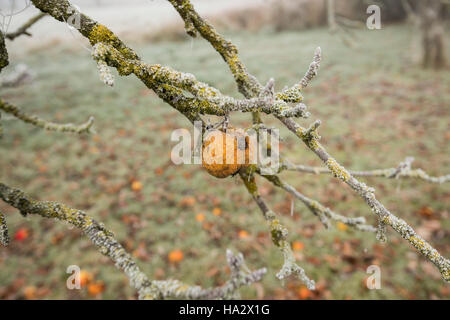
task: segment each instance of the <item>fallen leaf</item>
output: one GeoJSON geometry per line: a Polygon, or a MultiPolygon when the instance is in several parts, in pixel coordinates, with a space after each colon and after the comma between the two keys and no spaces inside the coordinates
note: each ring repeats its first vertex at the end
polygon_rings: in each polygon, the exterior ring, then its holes
{"type": "Polygon", "coordinates": [[[184,255],[182,251],[180,250],[174,250],[169,253],[168,258],[171,263],[177,263],[181,262],[184,258],[184,255]]]}
{"type": "Polygon", "coordinates": [[[185,196],[180,202],[180,206],[183,207],[191,207],[195,205],[196,201],[196,199],[194,197],[190,196],[185,196]]]}
{"type": "Polygon", "coordinates": [[[294,241],[292,244],[292,249],[295,251],[302,251],[304,248],[304,243],[299,241],[294,241]]]}
{"type": "Polygon", "coordinates": [[[430,218],[434,215],[434,211],[431,207],[425,206],[426,207],[422,207],[419,211],[419,214],[424,217],[429,218],[430,218]]]}
{"type": "Polygon", "coordinates": [[[29,232],[28,229],[24,228],[21,228],[17,230],[14,236],[14,239],[17,241],[22,241],[26,240],[29,236],[29,232]]]}
{"type": "Polygon", "coordinates": [[[93,274],[87,271],[83,270],[81,270],[80,275],[80,285],[83,287],[90,283],[93,279],[93,274]]]}
{"type": "Polygon", "coordinates": [[[145,242],[141,242],[138,247],[133,252],[133,256],[140,259],[145,261],[148,260],[149,257],[147,252],[146,250],[146,246],[145,242]]]}
{"type": "Polygon", "coordinates": [[[143,186],[141,182],[136,180],[132,182],[131,187],[132,190],[137,192],[142,190],[143,186]]]}
{"type": "Polygon", "coordinates": [[[61,241],[64,237],[64,233],[62,232],[58,232],[54,235],[53,235],[51,240],[52,244],[57,244],[61,242],[61,241]]]}
{"type": "Polygon", "coordinates": [[[204,222],[206,223],[203,223],[202,227],[204,227],[202,228],[208,231],[211,230],[212,226],[212,224],[208,222],[204,222]]]}
{"type": "Polygon", "coordinates": [[[29,300],[33,300],[36,299],[36,294],[37,288],[34,286],[28,286],[24,288],[24,295],[25,299],[29,300]]]}
{"type": "Polygon", "coordinates": [[[213,215],[218,216],[220,216],[222,212],[221,208],[217,207],[215,207],[212,211],[213,215]]]}
{"type": "Polygon", "coordinates": [[[309,298],[311,294],[311,291],[304,286],[301,286],[298,290],[298,295],[299,299],[300,299],[304,300],[309,298]]]}
{"type": "Polygon", "coordinates": [[[196,218],[196,221],[201,222],[203,222],[205,219],[205,215],[202,213],[198,213],[195,218],[196,218]]]}
{"type": "Polygon", "coordinates": [[[248,232],[244,230],[240,230],[238,234],[238,237],[241,239],[245,239],[249,237],[249,233],[248,232]]]}
{"type": "Polygon", "coordinates": [[[105,286],[103,282],[101,281],[97,281],[99,282],[92,283],[88,285],[88,293],[92,296],[96,296],[100,294],[105,290],[105,286]]]}

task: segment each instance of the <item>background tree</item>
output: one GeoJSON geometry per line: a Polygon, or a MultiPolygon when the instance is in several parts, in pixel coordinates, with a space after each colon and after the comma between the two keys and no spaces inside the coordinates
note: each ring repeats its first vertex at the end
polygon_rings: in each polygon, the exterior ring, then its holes
{"type": "Polygon", "coordinates": [[[414,29],[418,31],[415,42],[420,44],[417,49],[418,54],[415,59],[425,68],[429,68],[440,69],[446,65],[446,49],[444,36],[445,18],[448,14],[447,12],[448,4],[440,0],[429,0],[410,2],[407,0],[402,0],[402,4],[414,29]]]}

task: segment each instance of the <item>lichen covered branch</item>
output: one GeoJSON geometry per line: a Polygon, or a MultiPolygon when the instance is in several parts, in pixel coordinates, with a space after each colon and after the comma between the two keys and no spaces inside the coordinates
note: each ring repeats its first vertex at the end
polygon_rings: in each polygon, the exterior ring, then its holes
{"type": "Polygon", "coordinates": [[[248,286],[256,282],[260,281],[267,270],[264,268],[254,271],[250,271],[246,265],[242,254],[240,252],[235,256],[231,250],[227,250],[226,257],[231,273],[230,278],[223,286],[214,288],[204,289],[198,286],[189,286],[177,280],[154,281],[153,283],[158,287],[162,294],[164,296],[187,299],[231,299],[240,298],[238,289],[243,286],[248,286]]]}
{"type": "Polygon", "coordinates": [[[268,223],[273,243],[279,248],[282,253],[284,258],[284,262],[281,270],[277,273],[277,277],[281,280],[286,278],[292,275],[296,275],[310,290],[314,290],[315,286],[315,282],[308,277],[303,269],[296,262],[290,245],[287,240],[288,232],[287,228],[281,224],[275,213],[271,210],[259,194],[258,189],[253,171],[252,167],[240,171],[240,176],[247,190],[251,195],[263,214],[266,221],[268,223]]]}
{"type": "Polygon", "coordinates": [[[87,122],[80,125],[68,124],[58,124],[51,122],[45,120],[36,116],[24,113],[21,109],[4,101],[0,99],[0,110],[10,114],[19,119],[25,122],[33,125],[40,128],[51,131],[66,132],[81,134],[84,133],[91,133],[93,129],[94,118],[90,117],[87,122]]]}
{"type": "Polygon", "coordinates": [[[238,99],[223,95],[220,91],[204,83],[197,80],[194,75],[177,71],[169,67],[158,65],[160,64],[150,65],[138,60],[130,60],[125,57],[117,50],[108,44],[102,43],[98,43],[93,46],[92,54],[94,59],[97,61],[100,77],[105,84],[113,86],[113,77],[109,71],[107,66],[116,67],[120,75],[125,75],[134,74],[150,88],[169,85],[178,91],[178,100],[184,99],[189,101],[188,105],[183,104],[179,111],[183,113],[195,111],[200,114],[204,114],[220,116],[224,116],[231,112],[250,112],[261,111],[267,114],[274,114],[279,116],[300,117],[308,117],[305,104],[298,104],[292,107],[285,102],[279,99],[274,99],[273,95],[267,95],[255,98],[247,99],[238,99]],[[188,92],[191,96],[186,95],[188,92]]]}
{"type": "Polygon", "coordinates": [[[0,212],[0,244],[2,244],[4,246],[8,246],[9,242],[8,228],[6,223],[6,219],[2,212],[0,212]]]}
{"type": "Polygon", "coordinates": [[[322,58],[321,48],[317,47],[314,54],[313,60],[304,76],[298,84],[296,84],[290,88],[286,89],[279,93],[277,93],[277,98],[281,99],[287,102],[298,102],[302,101],[303,97],[301,93],[303,89],[307,87],[310,82],[317,74],[320,67],[320,63],[322,58]]]}
{"type": "Polygon", "coordinates": [[[215,50],[220,54],[229,67],[238,86],[240,92],[247,98],[258,96],[263,89],[262,85],[258,81],[254,76],[250,74],[242,61],[240,60],[237,47],[218,33],[216,29],[207,21],[198,14],[189,0],[169,0],[185,22],[190,28],[188,34],[192,35],[197,32],[212,45],[215,50]]]}
{"type": "MultiPolygon", "coordinates": [[[[432,183],[441,184],[450,181],[450,174],[436,177],[428,175],[422,168],[412,169],[411,165],[414,159],[412,157],[408,157],[395,168],[380,169],[361,171],[357,171],[349,170],[349,172],[352,176],[371,177],[382,177],[391,179],[410,178],[423,180],[432,183]]],[[[317,174],[329,174],[332,172],[326,167],[318,167],[294,164],[286,160],[281,166],[280,171],[286,170],[317,174]]]]}
{"type": "MultiPolygon", "coordinates": [[[[439,254],[439,252],[435,249],[425,240],[414,232],[414,230],[404,221],[397,217],[384,207],[384,205],[376,199],[374,189],[359,181],[346,169],[341,165],[332,157],[328,153],[322,145],[318,142],[318,137],[307,134],[308,130],[302,127],[291,119],[283,118],[281,120],[286,126],[290,130],[306,144],[326,165],[333,175],[351,187],[366,203],[370,207],[372,211],[384,224],[380,230],[384,231],[384,225],[392,227],[398,233],[423,255],[437,267],[445,280],[450,282],[450,261],[439,254]]],[[[383,237],[380,233],[379,236],[382,240],[383,237]]]]}
{"type": "Polygon", "coordinates": [[[338,222],[343,223],[356,229],[362,231],[374,232],[377,230],[373,227],[365,224],[366,222],[365,218],[363,217],[350,218],[339,214],[332,211],[331,209],[324,206],[317,201],[311,199],[307,197],[301,193],[293,187],[287,183],[283,181],[276,175],[261,175],[276,186],[283,189],[291,194],[296,198],[303,202],[313,214],[317,216],[324,226],[327,228],[329,227],[328,219],[338,222]]]}
{"type": "Polygon", "coordinates": [[[31,35],[28,31],[28,29],[45,16],[47,14],[42,12],[31,18],[14,32],[8,33],[6,34],[6,38],[10,39],[8,40],[13,40],[18,37],[22,35],[24,35],[31,36],[31,35]]]}
{"type": "MultiPolygon", "coordinates": [[[[152,281],[141,271],[131,256],[114,237],[113,233],[107,229],[103,224],[96,221],[81,211],[56,202],[34,200],[19,189],[12,188],[0,182],[0,198],[7,203],[20,211],[22,215],[34,214],[47,218],[56,219],[72,225],[80,229],[104,255],[109,257],[115,264],[117,268],[123,271],[130,280],[131,286],[137,290],[141,299],[187,298],[192,299],[223,299],[236,297],[240,288],[261,280],[262,276],[266,273],[266,269],[260,269],[252,272],[246,267],[242,254],[234,255],[231,251],[227,251],[227,260],[230,266],[231,272],[230,278],[223,286],[209,289],[204,289],[198,286],[190,286],[176,280],[152,281]]],[[[5,217],[0,213],[0,242],[6,246],[9,241],[5,217]]]]}
{"type": "Polygon", "coordinates": [[[36,214],[46,218],[56,219],[70,224],[82,230],[86,235],[98,248],[101,253],[109,257],[115,263],[117,268],[121,269],[129,278],[132,286],[137,289],[142,297],[160,297],[156,287],[152,285],[147,276],[142,273],[131,257],[114,237],[112,232],[106,229],[104,225],[97,222],[80,210],[74,209],[62,204],[56,202],[42,201],[34,200],[19,189],[12,188],[0,182],[0,198],[7,203],[20,211],[22,215],[36,214]]]}

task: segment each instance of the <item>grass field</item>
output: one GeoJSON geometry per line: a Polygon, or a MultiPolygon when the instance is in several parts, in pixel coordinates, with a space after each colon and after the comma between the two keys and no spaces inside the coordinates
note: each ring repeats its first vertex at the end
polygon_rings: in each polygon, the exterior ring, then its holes
{"type": "MultiPolygon", "coordinates": [[[[11,63],[27,63],[36,74],[36,80],[30,85],[2,91],[2,97],[27,111],[57,122],[83,122],[93,114],[97,134],[79,136],[46,132],[12,119],[2,119],[4,136],[0,143],[0,181],[20,188],[39,199],[59,201],[85,211],[112,230],[120,241],[136,258],[140,267],[153,279],[173,278],[204,286],[221,285],[227,278],[225,255],[226,248],[243,252],[250,268],[268,267],[268,272],[261,283],[242,290],[242,298],[294,299],[450,299],[450,287],[441,280],[439,272],[394,232],[389,230],[387,244],[378,243],[374,235],[343,228],[324,229],[317,219],[299,202],[295,203],[294,217],[290,217],[291,197],[261,180],[261,192],[289,228],[291,241],[296,243],[296,257],[319,286],[315,292],[308,291],[295,278],[282,283],[274,277],[282,263],[282,257],[271,242],[263,218],[237,177],[224,180],[214,179],[196,165],[175,166],[170,159],[172,129],[191,127],[186,119],[161,101],[134,78],[117,78],[114,89],[104,86],[88,51],[69,49],[61,44],[32,52],[18,62],[11,56],[11,63]],[[382,274],[382,290],[370,290],[365,287],[366,267],[379,264],[382,274]],[[182,250],[183,258],[178,264],[167,260],[172,250],[182,250]]],[[[297,32],[273,33],[269,31],[228,35],[238,46],[249,70],[263,82],[274,76],[277,90],[298,81],[309,65],[316,46],[321,46],[324,57],[319,75],[305,91],[305,101],[312,114],[311,119],[300,121],[305,125],[316,119],[322,119],[321,135],[323,143],[332,155],[347,167],[356,170],[394,167],[408,155],[416,158],[415,166],[425,168],[432,176],[450,173],[450,134],[448,130],[450,111],[450,71],[425,71],[407,63],[411,33],[405,26],[385,26],[382,31],[358,31],[358,47],[351,49],[325,29],[297,32]]],[[[0,210],[6,214],[12,240],[9,247],[0,249],[0,298],[75,299],[131,299],[137,297],[125,276],[78,231],[61,223],[36,217],[24,218],[1,202],[0,210]],[[74,263],[93,276],[93,283],[105,285],[100,289],[68,290],[66,268],[74,263]]],[[[405,219],[448,258],[450,250],[449,187],[413,180],[393,180],[369,177],[366,182],[376,188],[378,197],[388,209],[405,219]]],[[[232,78],[221,58],[201,38],[192,41],[138,45],[136,49],[146,62],[164,64],[191,73],[228,94],[239,97],[232,78]]],[[[286,172],[282,176],[305,194],[348,216],[366,216],[371,224],[377,223],[368,207],[347,187],[332,177],[286,172]]],[[[291,134],[282,129],[282,151],[292,162],[320,166],[319,161],[291,134]]],[[[232,118],[234,125],[249,126],[250,118],[239,115],[232,118]]],[[[278,127],[276,120],[267,120],[278,127]]]]}

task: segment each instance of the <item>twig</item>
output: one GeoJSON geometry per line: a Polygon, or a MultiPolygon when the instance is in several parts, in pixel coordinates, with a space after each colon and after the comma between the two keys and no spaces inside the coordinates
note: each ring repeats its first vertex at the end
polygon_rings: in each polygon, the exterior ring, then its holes
{"type": "Polygon", "coordinates": [[[91,116],[87,122],[78,126],[70,123],[68,124],[58,124],[51,122],[45,120],[33,115],[29,115],[20,110],[20,108],[12,105],[0,99],[0,109],[8,113],[25,122],[46,130],[53,131],[64,132],[68,132],[80,134],[85,133],[91,133],[93,129],[94,118],[91,116]]]}
{"type": "Polygon", "coordinates": [[[257,97],[263,89],[263,87],[254,76],[249,73],[239,57],[237,47],[232,43],[221,36],[214,27],[199,15],[194,8],[190,1],[186,0],[168,0],[178,12],[184,21],[197,31],[203,38],[207,40],[222,57],[229,67],[238,86],[239,91],[247,98],[257,97]]]}
{"type": "Polygon", "coordinates": [[[353,176],[347,170],[328,154],[324,147],[320,144],[316,138],[312,138],[305,135],[306,130],[291,119],[281,117],[280,121],[285,124],[288,129],[294,133],[325,163],[334,176],[350,186],[367,204],[371,208],[373,213],[386,225],[390,226],[438,268],[444,280],[450,281],[450,261],[439,254],[439,252],[431,246],[428,242],[418,235],[415,232],[405,221],[397,217],[388,210],[375,198],[374,189],[359,181],[353,176]]]}
{"type": "Polygon", "coordinates": [[[269,209],[269,208],[259,194],[254,175],[251,168],[251,167],[241,171],[240,176],[249,193],[250,193],[262,212],[265,219],[268,224],[273,243],[279,248],[283,255],[284,259],[284,263],[281,269],[277,274],[277,277],[281,280],[286,278],[291,275],[296,275],[310,290],[314,290],[315,286],[315,282],[308,277],[303,269],[296,262],[290,245],[287,240],[288,232],[287,228],[281,224],[273,211],[269,209]]]}
{"type": "Polygon", "coordinates": [[[22,35],[31,36],[31,35],[28,31],[28,29],[46,15],[47,14],[42,12],[31,18],[23,25],[14,32],[8,33],[6,34],[6,38],[10,39],[8,40],[13,40],[18,37],[22,35]]]}
{"type": "MultiPolygon", "coordinates": [[[[364,171],[357,171],[349,170],[349,173],[354,176],[369,177],[383,177],[391,179],[410,178],[420,179],[432,183],[441,184],[450,181],[450,174],[442,176],[436,177],[428,175],[423,169],[411,169],[411,165],[413,158],[409,157],[404,161],[394,168],[380,169],[364,171]]],[[[290,161],[284,161],[281,166],[280,171],[287,170],[318,174],[330,174],[331,172],[327,167],[318,167],[292,164],[290,161]]]]}
{"type": "Polygon", "coordinates": [[[128,75],[133,73],[150,88],[164,84],[172,86],[178,93],[178,99],[189,101],[188,105],[185,104],[178,110],[183,113],[195,110],[200,114],[204,114],[220,116],[224,116],[231,112],[250,112],[261,111],[267,114],[274,114],[279,116],[300,117],[308,117],[309,115],[304,104],[298,104],[292,107],[282,100],[269,95],[260,96],[262,97],[240,100],[224,95],[218,90],[209,86],[205,83],[198,81],[192,74],[179,72],[169,67],[158,65],[149,65],[140,61],[126,59],[120,52],[110,45],[103,43],[98,43],[93,46],[92,56],[97,61],[100,77],[105,84],[112,86],[114,82],[113,77],[109,71],[108,66],[114,67],[118,69],[121,75],[128,75]],[[184,90],[190,92],[194,97],[189,97],[184,94],[184,90]]]}
{"type": "Polygon", "coordinates": [[[198,286],[187,286],[184,283],[177,280],[153,281],[153,282],[161,291],[163,296],[168,297],[188,299],[229,299],[240,298],[238,290],[240,287],[249,286],[253,283],[260,281],[267,270],[264,268],[251,272],[245,264],[243,256],[241,253],[234,255],[231,250],[227,250],[226,254],[231,273],[230,278],[223,286],[214,288],[204,289],[198,286]]]}
{"type": "Polygon", "coordinates": [[[308,85],[317,74],[320,67],[320,63],[322,58],[321,48],[317,47],[314,54],[313,60],[310,65],[307,71],[301,81],[290,88],[286,89],[281,92],[276,94],[276,97],[283,100],[287,102],[294,102],[294,103],[298,102],[303,101],[302,90],[308,86],[308,85]]]}
{"type": "Polygon", "coordinates": [[[0,80],[0,88],[13,87],[17,87],[28,82],[31,82],[33,79],[33,75],[25,64],[18,64],[12,72],[6,76],[1,79],[0,80]]]}
{"type": "Polygon", "coordinates": [[[303,202],[313,214],[317,216],[322,223],[326,228],[329,228],[329,224],[328,219],[343,223],[356,229],[362,231],[374,232],[377,230],[373,227],[365,224],[366,221],[364,217],[351,218],[338,214],[334,212],[330,209],[322,205],[317,201],[311,199],[307,197],[301,193],[293,187],[280,179],[277,175],[261,175],[276,186],[281,188],[293,195],[296,198],[303,202]]]}

